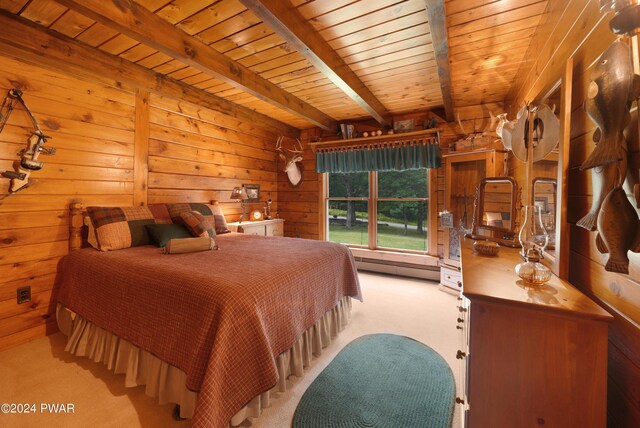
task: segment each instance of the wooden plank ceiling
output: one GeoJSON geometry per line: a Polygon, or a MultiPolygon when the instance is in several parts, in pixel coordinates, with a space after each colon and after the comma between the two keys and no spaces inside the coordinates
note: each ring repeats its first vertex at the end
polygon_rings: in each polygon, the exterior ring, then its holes
{"type": "MultiPolygon", "coordinates": [[[[244,80],[240,82],[212,76],[211,67],[195,64],[188,55],[176,56],[171,49],[161,49],[137,30],[127,31],[124,26],[87,11],[93,2],[41,0],[0,0],[0,8],[96,48],[246,107],[300,129],[350,119],[374,117],[381,123],[387,123],[389,115],[418,110],[441,109],[445,106],[425,5],[442,0],[175,0],[136,0],[145,9],[141,16],[151,22],[159,17],[187,35],[196,38],[196,53],[212,49],[224,55],[224,60],[241,70],[244,80]],[[280,30],[276,35],[274,21],[257,9],[249,10],[246,6],[274,3],[290,2],[297,10],[296,16],[288,17],[305,23],[303,32],[296,26],[291,32],[308,45],[317,39],[327,55],[319,55],[321,63],[300,46],[280,30]],[[277,91],[285,94],[274,102],[261,94],[277,91]],[[243,69],[255,73],[249,80],[243,69]],[[339,67],[348,68],[343,74],[338,72],[339,67]],[[332,67],[339,76],[332,75],[332,67]]],[[[545,10],[547,1],[525,0],[449,0],[445,2],[452,103],[454,108],[503,101],[518,70],[535,29],[545,10]]],[[[106,9],[115,7],[110,0],[103,0],[106,9]]]]}

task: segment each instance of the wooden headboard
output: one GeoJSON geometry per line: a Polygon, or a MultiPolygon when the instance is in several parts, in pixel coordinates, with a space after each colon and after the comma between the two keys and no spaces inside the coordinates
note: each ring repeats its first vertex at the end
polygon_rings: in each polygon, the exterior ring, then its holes
{"type": "MultiPolygon", "coordinates": [[[[88,228],[85,224],[85,217],[87,217],[87,212],[81,201],[73,201],[70,205],[70,220],[69,251],[77,250],[88,246],[87,235],[88,237],[88,228]]],[[[218,205],[218,200],[212,200],[207,203],[214,205],[218,205]]]]}
{"type": "Polygon", "coordinates": [[[70,206],[70,227],[69,250],[72,251],[77,250],[83,247],[82,229],[84,225],[84,218],[86,214],[86,210],[84,210],[82,203],[78,201],[73,201],[70,206]]]}

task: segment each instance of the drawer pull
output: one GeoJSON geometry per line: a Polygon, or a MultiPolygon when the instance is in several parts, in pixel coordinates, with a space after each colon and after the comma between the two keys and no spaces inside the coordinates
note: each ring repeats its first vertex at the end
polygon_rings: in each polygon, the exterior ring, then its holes
{"type": "Polygon", "coordinates": [[[457,318],[457,322],[459,323],[463,323],[465,321],[461,318],[457,318]]]}
{"type": "Polygon", "coordinates": [[[467,310],[467,309],[461,306],[458,306],[459,312],[463,313],[468,311],[467,310]]]}
{"type": "Polygon", "coordinates": [[[464,328],[461,326],[456,326],[456,329],[462,330],[464,328]]]}
{"type": "Polygon", "coordinates": [[[464,400],[458,397],[456,397],[455,402],[458,404],[464,404],[464,400]]]}
{"type": "Polygon", "coordinates": [[[457,281],[457,284],[459,288],[462,288],[462,284],[461,281],[457,281]]]}
{"type": "Polygon", "coordinates": [[[466,353],[460,350],[458,350],[456,354],[456,359],[461,359],[465,357],[466,355],[466,353]]]}

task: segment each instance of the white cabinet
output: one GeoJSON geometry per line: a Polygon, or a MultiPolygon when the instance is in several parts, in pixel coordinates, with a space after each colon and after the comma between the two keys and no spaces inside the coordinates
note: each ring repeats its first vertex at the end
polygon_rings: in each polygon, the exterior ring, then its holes
{"type": "Polygon", "coordinates": [[[270,219],[272,220],[248,221],[240,223],[236,222],[226,224],[230,231],[254,235],[265,236],[277,236],[281,237],[284,236],[284,219],[270,219]]]}

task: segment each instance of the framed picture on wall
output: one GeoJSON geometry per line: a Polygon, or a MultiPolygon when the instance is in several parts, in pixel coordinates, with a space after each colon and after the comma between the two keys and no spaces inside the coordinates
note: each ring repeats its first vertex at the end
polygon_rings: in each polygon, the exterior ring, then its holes
{"type": "Polygon", "coordinates": [[[243,188],[244,187],[247,194],[247,197],[246,202],[259,202],[260,200],[260,185],[256,184],[243,184],[243,188]]]}
{"type": "Polygon", "coordinates": [[[394,125],[394,132],[398,133],[415,131],[414,130],[414,120],[412,119],[407,119],[409,120],[405,120],[395,121],[393,125],[394,125]]]}

